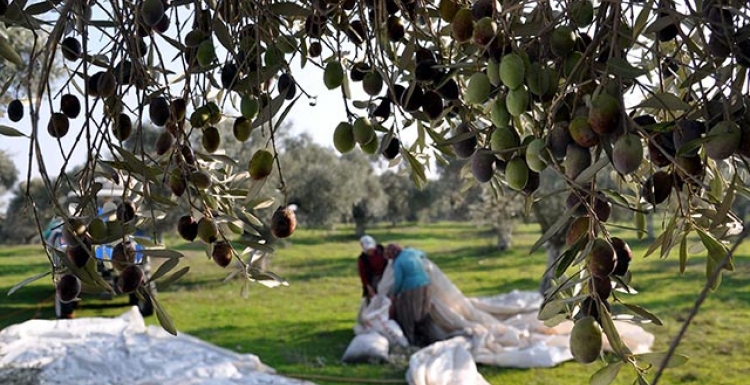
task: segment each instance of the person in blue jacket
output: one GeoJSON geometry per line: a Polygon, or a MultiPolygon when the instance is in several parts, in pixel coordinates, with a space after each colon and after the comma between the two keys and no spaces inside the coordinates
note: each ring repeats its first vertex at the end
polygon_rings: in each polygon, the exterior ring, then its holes
{"type": "Polygon", "coordinates": [[[395,244],[389,244],[385,250],[385,257],[392,261],[394,278],[394,283],[389,295],[393,303],[393,319],[399,324],[411,345],[424,346],[432,342],[429,333],[431,320],[430,311],[432,306],[430,292],[430,278],[425,268],[424,262],[425,252],[412,248],[402,248],[395,244]]]}

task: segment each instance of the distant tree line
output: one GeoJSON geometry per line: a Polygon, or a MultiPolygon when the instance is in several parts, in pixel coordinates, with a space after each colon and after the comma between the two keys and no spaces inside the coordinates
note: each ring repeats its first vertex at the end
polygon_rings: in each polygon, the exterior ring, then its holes
{"type": "MultiPolygon", "coordinates": [[[[357,234],[362,234],[375,223],[386,223],[394,226],[406,222],[428,222],[445,220],[464,221],[479,219],[472,211],[485,189],[475,183],[465,169],[465,161],[455,161],[437,166],[435,176],[441,183],[428,183],[424,189],[418,189],[410,178],[408,170],[396,167],[378,173],[377,163],[380,158],[357,151],[341,156],[332,148],[315,143],[308,134],[292,135],[287,127],[280,141],[279,157],[284,173],[284,185],[276,173],[266,183],[264,188],[272,191],[276,197],[276,204],[295,204],[298,221],[303,227],[330,228],[341,223],[355,224],[357,234]]],[[[65,197],[48,197],[43,181],[37,178],[17,184],[18,172],[8,155],[0,151],[0,192],[10,191],[12,195],[6,206],[5,216],[0,217],[0,244],[38,243],[38,225],[44,227],[55,215],[56,208],[68,207],[63,203],[65,197]],[[33,205],[39,214],[39,225],[33,215],[33,205]],[[24,197],[28,189],[31,199],[24,197]]],[[[265,139],[257,129],[250,140],[241,145],[227,139],[226,153],[240,164],[246,164],[256,147],[261,147],[265,139]]],[[[142,146],[152,150],[158,135],[155,130],[147,129],[124,144],[128,148],[142,146]]],[[[158,232],[174,231],[175,218],[168,217],[156,226],[158,232]]],[[[220,125],[220,130],[227,138],[233,134],[230,125],[220,125]]],[[[63,176],[75,181],[75,171],[63,176]]],[[[167,186],[151,186],[157,188],[167,186]]]]}
{"type": "MultiPolygon", "coordinates": [[[[532,221],[540,224],[542,230],[548,228],[564,210],[564,198],[555,192],[563,183],[553,175],[544,175],[540,192],[548,195],[544,205],[537,205],[533,211],[527,212],[529,205],[523,194],[496,186],[475,183],[466,160],[455,160],[436,164],[434,179],[422,189],[417,188],[406,168],[392,167],[378,174],[380,157],[367,155],[360,151],[354,151],[341,156],[334,149],[314,142],[308,134],[293,135],[288,127],[281,131],[279,154],[285,183],[275,174],[264,187],[276,195],[276,204],[295,204],[298,222],[304,227],[331,228],[340,223],[354,224],[356,235],[361,235],[371,226],[384,223],[394,226],[408,222],[469,221],[494,230],[497,236],[497,249],[502,250],[512,247],[512,228],[520,221],[532,221]]],[[[55,216],[55,199],[59,201],[65,197],[50,197],[41,179],[18,183],[18,171],[7,153],[0,151],[0,193],[11,192],[12,196],[0,221],[0,243],[11,244],[39,242],[37,223],[31,206],[35,205],[39,216],[39,225],[43,227],[55,216]],[[28,190],[32,199],[27,200],[24,193],[28,190]]],[[[220,124],[220,130],[226,137],[226,153],[240,164],[247,164],[252,153],[266,140],[258,129],[244,145],[227,139],[233,134],[230,126],[220,124]]],[[[124,144],[128,148],[143,146],[152,151],[158,136],[157,130],[146,129],[124,144]]],[[[155,231],[161,234],[174,231],[179,210],[155,225],[155,231]]],[[[562,246],[563,238],[549,240],[547,247],[553,257],[562,246]]],[[[738,199],[735,204],[738,213],[748,213],[750,206],[745,199],[738,199]]],[[[615,208],[613,214],[617,220],[629,220],[627,211],[615,208]]],[[[599,177],[603,186],[610,179],[605,169],[599,177]]],[[[74,171],[64,177],[75,180],[74,171]]]]}

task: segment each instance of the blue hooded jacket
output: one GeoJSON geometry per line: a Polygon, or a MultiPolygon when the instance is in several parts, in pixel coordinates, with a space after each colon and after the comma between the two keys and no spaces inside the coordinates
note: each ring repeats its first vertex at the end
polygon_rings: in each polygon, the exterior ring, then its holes
{"type": "Polygon", "coordinates": [[[425,254],[423,251],[411,248],[404,248],[393,261],[394,284],[390,294],[397,295],[406,291],[428,285],[431,281],[425,269],[423,261],[425,254]]]}

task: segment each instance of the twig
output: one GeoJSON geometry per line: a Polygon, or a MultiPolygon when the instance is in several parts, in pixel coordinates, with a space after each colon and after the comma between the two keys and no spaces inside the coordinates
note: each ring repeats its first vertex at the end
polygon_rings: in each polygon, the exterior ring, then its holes
{"type": "Polygon", "coordinates": [[[731,257],[749,234],[750,236],[750,229],[744,228],[737,241],[729,251],[725,255],[721,262],[715,268],[695,302],[691,311],[677,335],[672,341],[668,350],[655,375],[652,385],[657,385],[662,375],[675,351],[680,344],[687,331],[688,328],[694,318],[698,313],[700,307],[707,298],[709,293],[720,275],[723,268],[729,261],[731,257]]]}

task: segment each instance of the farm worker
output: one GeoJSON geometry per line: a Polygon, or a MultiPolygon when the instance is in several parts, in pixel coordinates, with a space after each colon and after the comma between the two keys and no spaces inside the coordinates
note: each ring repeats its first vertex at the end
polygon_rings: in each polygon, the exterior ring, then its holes
{"type": "Polygon", "coordinates": [[[412,248],[402,248],[395,244],[389,244],[385,249],[385,257],[392,261],[394,278],[394,283],[389,295],[393,303],[393,318],[399,324],[408,340],[412,345],[423,346],[433,342],[429,335],[432,329],[430,313],[431,307],[430,284],[430,278],[425,268],[423,260],[426,254],[422,251],[412,248]]]}
{"type": "Polygon", "coordinates": [[[387,265],[387,261],[383,254],[384,249],[382,245],[378,244],[374,238],[368,235],[365,235],[360,238],[360,243],[362,251],[358,259],[358,269],[362,284],[363,290],[362,296],[367,299],[368,304],[370,300],[377,292],[377,287],[382,277],[384,271],[387,265]]]}
{"type": "Polygon", "coordinates": [[[51,235],[61,233],[61,227],[63,223],[63,219],[59,217],[55,216],[50,221],[44,230],[42,234],[46,242],[50,245],[54,245],[54,239],[51,235]]]}

